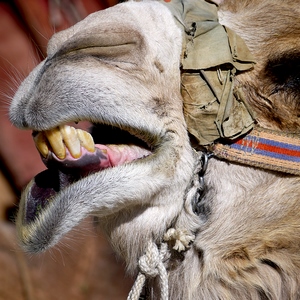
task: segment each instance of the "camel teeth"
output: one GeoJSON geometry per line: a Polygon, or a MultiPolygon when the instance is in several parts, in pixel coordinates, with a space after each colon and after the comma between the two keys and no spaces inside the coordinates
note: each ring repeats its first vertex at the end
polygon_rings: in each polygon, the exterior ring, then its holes
{"type": "Polygon", "coordinates": [[[86,149],[90,152],[94,152],[95,150],[95,145],[92,137],[91,134],[83,130],[79,129],[77,129],[77,135],[80,141],[80,144],[86,149]]]}
{"type": "Polygon", "coordinates": [[[35,145],[38,150],[43,157],[46,158],[49,152],[49,149],[47,144],[47,140],[45,136],[42,132],[40,132],[35,135],[34,134],[33,140],[34,138],[35,145]]]}
{"type": "Polygon", "coordinates": [[[75,129],[73,126],[63,125],[56,128],[42,132],[36,132],[33,137],[36,147],[43,157],[46,158],[49,152],[49,148],[59,159],[65,159],[67,154],[66,147],[70,154],[76,159],[81,157],[81,147],[83,147],[90,152],[95,152],[95,145],[92,136],[87,132],[83,130],[79,129],[75,129]]]}
{"type": "Polygon", "coordinates": [[[58,127],[53,129],[45,131],[45,135],[55,155],[60,159],[64,159],[66,156],[66,151],[62,135],[59,128],[58,127]]]}
{"type": "Polygon", "coordinates": [[[71,155],[75,158],[79,158],[81,155],[81,144],[77,134],[77,130],[73,127],[66,125],[62,126],[60,126],[59,129],[62,136],[62,138],[71,155]]]}

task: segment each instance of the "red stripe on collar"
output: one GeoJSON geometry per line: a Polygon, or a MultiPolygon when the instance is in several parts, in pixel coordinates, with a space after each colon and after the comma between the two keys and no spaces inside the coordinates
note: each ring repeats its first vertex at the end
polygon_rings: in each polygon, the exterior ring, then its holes
{"type": "Polygon", "coordinates": [[[274,131],[258,127],[253,130],[243,138],[234,143],[226,145],[220,143],[214,144],[212,151],[216,157],[230,161],[252,166],[270,170],[288,173],[296,175],[300,175],[300,140],[299,136],[292,134],[286,134],[278,131],[274,131]]]}

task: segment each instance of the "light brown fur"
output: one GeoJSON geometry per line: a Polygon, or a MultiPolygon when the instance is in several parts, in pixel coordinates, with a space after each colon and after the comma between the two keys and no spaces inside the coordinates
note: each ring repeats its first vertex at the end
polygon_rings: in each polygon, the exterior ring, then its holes
{"type": "Polygon", "coordinates": [[[259,121],[265,126],[279,128],[285,131],[295,132],[299,132],[299,115],[300,109],[299,105],[297,87],[291,85],[289,89],[286,82],[276,82],[273,74],[270,68],[277,64],[286,64],[285,72],[295,77],[298,76],[299,46],[300,27],[296,25],[300,22],[299,12],[299,8],[294,1],[229,1],[222,2],[220,16],[221,22],[234,30],[244,39],[252,53],[254,54],[257,64],[254,71],[241,78],[249,102],[259,116],[259,121]],[[292,62],[283,60],[288,57],[292,62]]]}

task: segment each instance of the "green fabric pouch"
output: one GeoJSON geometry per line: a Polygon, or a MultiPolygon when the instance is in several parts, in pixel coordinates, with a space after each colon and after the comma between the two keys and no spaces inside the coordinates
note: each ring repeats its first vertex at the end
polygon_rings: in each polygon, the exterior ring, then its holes
{"type": "Polygon", "coordinates": [[[196,138],[200,145],[208,145],[221,138],[233,140],[253,129],[255,117],[244,100],[243,91],[234,85],[234,78],[237,73],[253,69],[254,60],[244,41],[231,30],[223,26],[218,22],[217,5],[204,0],[174,0],[170,2],[162,2],[170,9],[183,33],[183,47],[181,60],[182,68],[182,90],[184,113],[189,132],[196,138]]]}

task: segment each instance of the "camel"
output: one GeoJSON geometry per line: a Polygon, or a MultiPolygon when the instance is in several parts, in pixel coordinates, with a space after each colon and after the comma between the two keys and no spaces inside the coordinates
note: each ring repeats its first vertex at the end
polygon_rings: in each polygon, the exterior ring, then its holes
{"type": "Polygon", "coordinates": [[[220,4],[203,0],[187,0],[155,1],[126,2],[92,14],[69,29],[55,34],[49,42],[47,56],[23,82],[13,98],[10,108],[10,120],[16,127],[32,130],[35,143],[48,169],[32,179],[22,194],[17,220],[18,236],[24,251],[35,253],[44,251],[57,244],[62,237],[89,215],[95,216],[98,224],[106,233],[114,250],[126,263],[128,273],[138,278],[128,299],[137,299],[142,294],[145,299],[223,299],[300,299],[300,269],[299,150],[299,53],[300,37],[299,7],[295,1],[265,0],[225,0],[220,4]],[[94,126],[89,133],[71,125],[83,121],[90,121],[94,126]]]}

